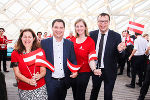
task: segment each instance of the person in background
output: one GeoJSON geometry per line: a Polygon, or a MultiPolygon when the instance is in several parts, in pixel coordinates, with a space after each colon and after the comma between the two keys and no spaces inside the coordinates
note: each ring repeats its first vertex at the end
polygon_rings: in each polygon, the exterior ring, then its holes
{"type": "Polygon", "coordinates": [[[90,32],[90,37],[95,41],[97,57],[98,57],[97,68],[97,69],[101,69],[102,73],[103,74],[99,77],[100,76],[92,74],[92,80],[93,86],[92,84],[92,89],[90,97],[90,100],[97,100],[98,96],[102,81],[104,81],[104,100],[111,100],[113,99],[112,95],[115,82],[117,75],[117,62],[118,56],[124,56],[125,43],[121,43],[121,38],[120,34],[117,33],[109,29],[110,19],[110,18],[109,14],[105,13],[100,13],[97,18],[97,22],[99,29],[94,31],[90,32]]]}
{"type": "Polygon", "coordinates": [[[121,42],[125,42],[126,46],[125,53],[125,58],[124,56],[122,60],[121,58],[118,60],[121,60],[120,73],[119,71],[118,75],[122,75],[123,73],[123,72],[125,65],[126,61],[127,63],[127,76],[130,77],[131,75],[130,76],[131,72],[130,69],[131,71],[131,61],[128,60],[129,57],[132,52],[134,45],[134,38],[131,37],[128,30],[126,30],[122,33],[125,34],[126,34],[126,35],[123,41],[121,42]]]}
{"type": "MultiPolygon", "coordinates": [[[[123,75],[123,72],[126,60],[126,57],[118,57],[118,71],[120,68],[120,73],[119,71],[118,75],[123,75]]],[[[123,31],[121,36],[122,42],[126,43],[125,42],[126,36],[126,31],[123,31]]]]}
{"type": "Polygon", "coordinates": [[[149,43],[149,34],[143,34],[143,36],[149,43]]]}
{"type": "Polygon", "coordinates": [[[83,19],[78,19],[75,23],[74,25],[75,27],[76,38],[72,39],[72,40],[74,44],[74,48],[77,60],[77,64],[80,65],[81,65],[81,67],[78,72],[78,75],[76,79],[73,79],[72,84],[73,96],[74,100],[85,100],[85,95],[87,87],[91,74],[91,69],[93,73],[95,75],[101,76],[99,75],[101,75],[101,71],[100,69],[96,69],[96,67],[95,60],[98,60],[96,59],[92,59],[94,60],[89,61],[89,57],[94,51],[96,56],[95,48],[95,44],[92,38],[90,37],[89,37],[87,24],[86,23],[83,19]]]}
{"type": "Polygon", "coordinates": [[[75,38],[73,35],[73,34],[72,30],[69,34],[70,35],[65,38],[71,40],[75,38]]]}
{"type": "Polygon", "coordinates": [[[8,100],[7,96],[7,92],[5,79],[5,75],[1,72],[0,73],[0,99],[3,100],[8,100]]]}
{"type": "Polygon", "coordinates": [[[49,33],[45,32],[44,31],[43,39],[47,39],[48,38],[47,35],[49,33]]]}
{"type": "MultiPolygon", "coordinates": [[[[16,47],[12,53],[11,58],[11,66],[12,66],[16,77],[18,81],[18,91],[20,100],[47,100],[48,97],[47,94],[46,88],[45,81],[44,77],[46,73],[46,68],[41,66],[36,66],[35,68],[35,63],[31,64],[33,65],[28,65],[24,62],[23,57],[24,54],[28,54],[31,53],[39,48],[40,48],[40,46],[38,42],[37,43],[37,39],[36,35],[32,29],[24,29],[21,33],[17,42],[17,43],[16,47]]],[[[42,51],[43,53],[44,55],[44,51],[42,51]]]]}
{"type": "Polygon", "coordinates": [[[137,73],[139,77],[139,81],[138,84],[141,88],[143,80],[143,65],[145,65],[145,52],[147,48],[148,44],[147,40],[142,37],[140,33],[135,33],[136,38],[137,37],[134,42],[134,48],[131,54],[128,59],[129,59],[129,62],[131,59],[131,67],[132,65],[131,70],[132,78],[130,84],[126,84],[126,87],[133,88],[135,88],[136,75],[137,73]]]}
{"type": "Polygon", "coordinates": [[[4,28],[0,28],[0,72],[1,70],[1,61],[3,61],[3,71],[5,72],[9,72],[7,69],[6,65],[7,57],[7,43],[8,45],[7,37],[4,35],[3,35],[5,31],[5,29],[4,28]]]}
{"type": "Polygon", "coordinates": [[[77,77],[77,72],[71,73],[71,72],[67,66],[67,59],[73,64],[77,65],[76,58],[74,50],[74,47],[72,42],[68,40],[63,38],[65,29],[65,22],[61,19],[55,19],[52,23],[52,25],[53,37],[45,39],[41,41],[41,45],[44,50],[46,55],[46,59],[53,65],[54,65],[54,72],[51,72],[51,71],[47,69],[46,71],[46,75],[45,77],[47,89],[48,95],[48,100],[65,100],[67,92],[67,90],[70,86],[71,78],[73,78],[77,77]]]}
{"type": "Polygon", "coordinates": [[[41,42],[42,38],[42,32],[37,32],[37,39],[39,43],[41,42]]]}
{"type": "MultiPolygon", "coordinates": [[[[146,76],[141,88],[139,98],[138,96],[138,100],[145,100],[145,97],[148,91],[150,83],[150,62],[147,66],[147,69],[146,76]]],[[[150,46],[149,46],[146,51],[146,55],[149,55],[150,53],[150,46]]],[[[150,59],[150,55],[148,59],[149,61],[150,59]]]]}
{"type": "MultiPolygon", "coordinates": [[[[145,65],[143,67],[143,81],[144,81],[146,76],[147,68],[148,65],[147,65],[149,62],[149,55],[144,55],[145,57],[145,65]]],[[[147,34],[143,34],[143,39],[144,37],[147,41],[149,45],[149,35],[147,34]]]]}

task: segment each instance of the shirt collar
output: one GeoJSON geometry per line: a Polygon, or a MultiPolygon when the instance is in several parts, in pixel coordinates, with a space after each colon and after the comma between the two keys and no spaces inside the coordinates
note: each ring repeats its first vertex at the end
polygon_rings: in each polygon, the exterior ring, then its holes
{"type": "Polygon", "coordinates": [[[53,37],[53,42],[56,43],[62,44],[64,41],[64,39],[63,39],[59,42],[57,41],[55,37],[53,37]]]}
{"type": "MultiPolygon", "coordinates": [[[[105,36],[109,35],[108,34],[109,29],[105,32],[105,36]]],[[[99,29],[99,33],[101,37],[101,31],[99,29]]]]}

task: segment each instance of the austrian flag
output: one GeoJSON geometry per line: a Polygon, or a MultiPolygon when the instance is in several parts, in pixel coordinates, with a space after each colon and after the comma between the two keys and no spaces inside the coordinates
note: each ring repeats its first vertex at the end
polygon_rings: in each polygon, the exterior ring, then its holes
{"type": "Polygon", "coordinates": [[[80,68],[82,66],[78,65],[76,65],[72,64],[67,58],[67,65],[70,71],[73,72],[77,72],[80,68]]]}
{"type": "Polygon", "coordinates": [[[54,66],[45,59],[44,57],[40,56],[37,55],[36,58],[35,62],[35,66],[41,66],[45,67],[49,69],[53,72],[54,72],[54,66]]]}
{"type": "Polygon", "coordinates": [[[144,25],[130,21],[129,22],[129,27],[126,29],[140,34],[142,34],[144,30],[144,25]]]}
{"type": "Polygon", "coordinates": [[[94,51],[90,53],[89,56],[89,62],[92,60],[97,60],[97,58],[96,51],[94,51]]]}
{"type": "Polygon", "coordinates": [[[26,54],[22,55],[23,59],[27,66],[29,66],[35,63],[36,56],[38,55],[39,56],[43,56],[44,58],[44,53],[42,49],[40,48],[36,50],[26,54]]]}

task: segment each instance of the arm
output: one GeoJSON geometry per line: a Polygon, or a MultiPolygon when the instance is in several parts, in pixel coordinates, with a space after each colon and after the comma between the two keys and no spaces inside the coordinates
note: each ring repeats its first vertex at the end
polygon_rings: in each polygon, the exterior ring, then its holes
{"type": "Polygon", "coordinates": [[[146,55],[150,55],[149,54],[150,47],[148,47],[145,53],[146,55]]]}
{"type": "Polygon", "coordinates": [[[14,66],[13,68],[15,75],[17,78],[17,79],[22,81],[30,85],[35,86],[36,85],[36,81],[32,79],[27,78],[23,75],[21,73],[18,67],[19,66],[14,66]]]}
{"type": "Polygon", "coordinates": [[[137,50],[135,49],[134,49],[129,57],[129,62],[131,59],[133,55],[134,57],[134,55],[137,50]]]}
{"type": "Polygon", "coordinates": [[[102,73],[101,74],[101,69],[96,69],[96,65],[94,60],[91,60],[89,63],[90,67],[92,71],[95,75],[101,75],[102,73]]]}

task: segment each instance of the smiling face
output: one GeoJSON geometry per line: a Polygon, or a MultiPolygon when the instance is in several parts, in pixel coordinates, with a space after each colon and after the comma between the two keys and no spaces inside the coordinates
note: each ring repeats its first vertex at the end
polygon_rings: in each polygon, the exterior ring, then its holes
{"type": "Polygon", "coordinates": [[[0,29],[0,36],[3,35],[4,31],[3,29],[0,29]]]}
{"type": "Polygon", "coordinates": [[[63,38],[64,34],[65,28],[62,22],[55,22],[52,28],[53,34],[53,36],[57,39],[61,40],[63,38]]]}
{"type": "Polygon", "coordinates": [[[85,34],[86,27],[85,26],[83,22],[81,21],[77,23],[76,22],[75,29],[76,33],[80,36],[80,35],[85,34]]]}
{"type": "Polygon", "coordinates": [[[26,49],[29,48],[31,48],[34,40],[36,39],[34,38],[33,37],[33,36],[31,32],[29,31],[25,31],[24,33],[23,31],[22,39],[21,37],[22,42],[26,49]]]}
{"type": "Polygon", "coordinates": [[[99,16],[98,18],[98,22],[97,23],[100,30],[103,35],[107,30],[108,30],[110,22],[109,19],[110,18],[106,15],[107,16],[99,16]]]}

